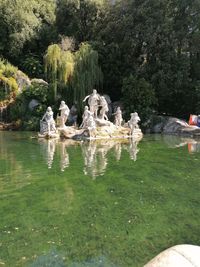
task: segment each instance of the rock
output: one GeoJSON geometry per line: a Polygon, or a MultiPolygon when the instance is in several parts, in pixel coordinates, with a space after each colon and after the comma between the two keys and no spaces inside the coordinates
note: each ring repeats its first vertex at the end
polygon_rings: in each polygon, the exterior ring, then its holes
{"type": "Polygon", "coordinates": [[[162,252],[145,265],[144,267],[200,267],[200,247],[198,246],[184,244],[182,245],[178,245],[170,248],[162,252]]]}
{"type": "Polygon", "coordinates": [[[113,123],[107,120],[97,118],[96,120],[95,118],[95,122],[98,128],[99,125],[99,127],[102,126],[111,126],[112,128],[113,124],[113,123]]]}
{"type": "Polygon", "coordinates": [[[188,125],[189,124],[184,121],[176,118],[169,118],[167,122],[164,126],[163,129],[163,134],[171,134],[178,135],[186,137],[200,137],[200,128],[196,126],[192,126],[188,125]]]}
{"type": "Polygon", "coordinates": [[[140,129],[138,129],[134,132],[133,136],[131,136],[131,132],[130,128],[120,127],[116,127],[116,126],[112,124],[113,125],[97,127],[92,131],[92,135],[89,130],[83,129],[77,129],[74,127],[66,126],[68,127],[58,129],[62,137],[79,140],[83,140],[88,139],[88,140],[95,139],[120,139],[132,137],[132,138],[139,140],[141,139],[143,135],[140,129]]]}
{"type": "Polygon", "coordinates": [[[180,136],[193,138],[198,137],[200,137],[200,128],[196,126],[192,126],[183,120],[176,118],[172,117],[158,116],[154,116],[150,121],[148,128],[146,132],[151,133],[160,133],[165,134],[176,135],[180,136]]]}
{"type": "Polygon", "coordinates": [[[31,84],[37,84],[41,85],[48,86],[48,84],[45,80],[41,79],[40,79],[35,78],[31,80],[31,84]]]}
{"type": "Polygon", "coordinates": [[[29,78],[22,72],[18,70],[16,76],[16,81],[18,85],[20,91],[22,91],[22,89],[27,88],[31,85],[31,82],[29,78]]]}
{"type": "Polygon", "coordinates": [[[34,108],[40,104],[38,100],[34,99],[33,99],[29,102],[28,107],[31,112],[34,108]]]}

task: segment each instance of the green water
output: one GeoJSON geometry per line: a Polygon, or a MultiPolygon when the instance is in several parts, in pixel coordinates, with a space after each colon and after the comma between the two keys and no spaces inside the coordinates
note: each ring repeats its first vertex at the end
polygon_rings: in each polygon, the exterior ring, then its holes
{"type": "Polygon", "coordinates": [[[146,136],[138,144],[134,142],[123,143],[106,141],[95,143],[76,143],[69,141],[59,142],[31,139],[31,133],[0,132],[0,266],[57,267],[80,267],[84,266],[95,267],[117,267],[142,266],[149,260],[163,250],[171,246],[184,243],[200,245],[200,156],[198,144],[192,144],[193,153],[189,152],[187,142],[176,137],[146,136]]]}

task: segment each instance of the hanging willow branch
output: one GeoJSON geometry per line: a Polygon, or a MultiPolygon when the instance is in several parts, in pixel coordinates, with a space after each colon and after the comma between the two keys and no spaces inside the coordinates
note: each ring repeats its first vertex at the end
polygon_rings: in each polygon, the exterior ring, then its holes
{"type": "Polygon", "coordinates": [[[62,83],[66,84],[68,80],[72,77],[74,69],[75,62],[74,61],[74,55],[69,51],[62,51],[60,63],[59,74],[59,79],[62,83]]]}
{"type": "Polygon", "coordinates": [[[94,51],[90,45],[86,43],[82,43],[79,50],[75,53],[75,62],[74,73],[72,81],[74,100],[78,103],[79,111],[82,109],[82,101],[87,94],[91,93],[93,88],[97,86],[98,88],[102,82],[103,77],[102,72],[98,64],[98,52],[94,51]]]}
{"type": "Polygon", "coordinates": [[[62,85],[66,85],[69,83],[72,89],[73,99],[74,102],[77,102],[79,110],[79,113],[82,109],[82,101],[87,94],[91,93],[94,87],[99,87],[102,82],[102,72],[98,64],[98,52],[94,51],[90,45],[86,43],[82,43],[78,51],[74,53],[67,51],[62,50],[59,45],[55,44],[48,47],[45,57],[45,71],[49,80],[52,83],[54,92],[54,98],[56,101],[57,95],[57,90],[58,82],[62,85]]]}
{"type": "Polygon", "coordinates": [[[46,53],[44,57],[45,65],[45,72],[47,76],[47,79],[51,82],[53,86],[54,96],[54,100],[56,100],[57,96],[57,91],[58,73],[60,64],[61,56],[61,50],[59,46],[60,45],[54,44],[49,46],[46,53]]]}

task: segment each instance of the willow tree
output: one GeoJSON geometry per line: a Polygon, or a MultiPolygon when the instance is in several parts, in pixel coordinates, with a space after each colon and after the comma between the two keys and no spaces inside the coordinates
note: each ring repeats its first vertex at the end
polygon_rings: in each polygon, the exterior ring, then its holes
{"type": "Polygon", "coordinates": [[[45,71],[47,75],[49,81],[52,85],[54,94],[54,100],[57,100],[57,95],[58,83],[62,88],[63,86],[68,89],[71,88],[72,92],[67,91],[71,102],[77,102],[79,110],[79,113],[82,109],[82,101],[87,94],[91,93],[93,88],[95,87],[99,88],[102,82],[102,72],[98,64],[98,52],[92,49],[90,45],[86,43],[82,43],[79,48],[76,52],[66,51],[62,49],[59,45],[55,44],[48,47],[45,57],[45,71]]]}
{"type": "Polygon", "coordinates": [[[58,44],[54,44],[49,46],[46,53],[44,57],[45,65],[45,72],[47,76],[47,78],[52,84],[54,95],[54,100],[56,100],[57,96],[57,90],[58,76],[60,63],[61,57],[61,49],[58,44]]]}
{"type": "Polygon", "coordinates": [[[98,64],[98,52],[92,49],[91,45],[87,43],[82,43],[80,46],[79,50],[75,52],[75,63],[73,76],[72,80],[73,96],[73,100],[77,102],[79,108],[79,112],[81,111],[82,107],[82,101],[85,97],[86,95],[91,93],[93,88],[96,87],[100,87],[101,83],[102,83],[103,77],[101,69],[98,64]]]}
{"type": "Polygon", "coordinates": [[[74,55],[69,51],[62,51],[61,55],[59,71],[59,78],[60,82],[64,83],[66,85],[70,78],[72,77],[74,69],[74,63],[75,65],[74,59],[74,55]]]}
{"type": "Polygon", "coordinates": [[[53,44],[48,47],[46,54],[44,58],[45,62],[45,71],[48,79],[52,85],[53,89],[54,96],[54,100],[58,99],[57,98],[57,94],[58,84],[59,82],[65,84],[66,84],[68,80],[72,75],[74,67],[74,58],[73,54],[69,51],[63,51],[58,44],[53,44]]]}

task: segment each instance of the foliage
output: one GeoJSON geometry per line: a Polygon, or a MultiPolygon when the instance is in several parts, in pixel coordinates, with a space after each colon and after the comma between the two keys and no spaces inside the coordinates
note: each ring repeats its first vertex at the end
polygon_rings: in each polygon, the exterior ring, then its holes
{"type": "Polygon", "coordinates": [[[40,32],[43,36],[43,42],[45,42],[45,31],[50,33],[50,31],[55,20],[55,10],[56,6],[54,0],[15,0],[14,2],[11,0],[0,0],[0,23],[1,27],[0,32],[0,53],[2,52],[7,58],[12,59],[16,59],[22,55],[25,48],[30,51],[33,46],[33,44],[36,45],[36,52],[38,49],[39,42],[40,36],[40,32]],[[29,48],[27,49],[26,45],[29,45],[29,48]]]}
{"type": "Polygon", "coordinates": [[[156,102],[155,94],[154,90],[150,84],[143,78],[139,78],[135,77],[132,75],[128,76],[130,77],[124,79],[123,84],[122,90],[123,96],[122,100],[123,100],[125,110],[126,114],[126,117],[129,118],[131,113],[136,111],[139,114],[143,121],[148,118],[151,113],[153,112],[156,102]]]}
{"type": "Polygon", "coordinates": [[[79,49],[75,54],[75,65],[74,72],[71,83],[73,91],[73,101],[78,103],[79,111],[81,110],[82,106],[82,101],[87,94],[91,93],[92,89],[97,86],[99,88],[102,82],[103,76],[102,77],[102,72],[98,64],[98,53],[94,50],[92,48],[89,44],[85,43],[82,43],[79,49]]]}
{"type": "Polygon", "coordinates": [[[2,59],[0,59],[0,106],[4,106],[4,104],[10,101],[15,97],[18,92],[18,85],[16,81],[16,77],[15,77],[17,72],[17,68],[12,65],[8,62],[2,59]]]}
{"type": "Polygon", "coordinates": [[[20,63],[20,66],[23,71],[30,77],[43,77],[43,65],[41,61],[38,56],[32,54],[28,54],[25,58],[24,57],[20,63]]]}
{"type": "Polygon", "coordinates": [[[45,72],[46,74],[53,86],[54,96],[54,100],[56,100],[57,96],[57,86],[59,71],[61,56],[61,49],[58,44],[54,44],[49,46],[46,53],[44,58],[45,62],[45,72]]]}
{"type": "Polygon", "coordinates": [[[54,100],[58,99],[57,98],[57,90],[58,82],[60,82],[66,84],[67,82],[71,77],[73,73],[74,67],[74,58],[73,54],[69,51],[65,51],[61,49],[59,45],[55,44],[48,46],[48,48],[46,54],[44,58],[45,60],[45,71],[49,80],[53,87],[54,95],[54,100]]]}
{"type": "Polygon", "coordinates": [[[192,112],[196,112],[199,95],[197,87],[200,80],[200,12],[200,0],[194,0],[143,0],[139,1],[125,0],[112,1],[108,0],[40,0],[15,0],[15,4],[10,0],[0,0],[0,55],[17,65],[31,77],[37,76],[43,78],[42,59],[47,47],[57,43],[61,40],[60,44],[54,47],[55,51],[46,51],[50,54],[46,62],[46,69],[48,73],[48,80],[54,92],[50,92],[57,100],[62,97],[67,99],[71,104],[75,99],[81,105],[81,98],[86,94],[91,92],[93,86],[101,87],[102,76],[99,65],[103,74],[103,93],[109,94],[112,100],[119,100],[122,95],[123,79],[134,73],[137,79],[144,78],[154,89],[158,104],[155,110],[160,114],[165,114],[186,117],[192,112]],[[57,53],[58,61],[50,62],[57,53]],[[96,67],[92,68],[93,63],[96,67]]]}
{"type": "Polygon", "coordinates": [[[98,25],[98,21],[99,22],[106,4],[106,0],[58,0],[57,6],[56,23],[58,31],[63,35],[74,36],[78,43],[79,43],[88,41],[96,37],[98,25]]]}
{"type": "Polygon", "coordinates": [[[79,49],[75,52],[68,51],[62,50],[60,46],[57,44],[50,45],[47,50],[45,57],[45,71],[53,88],[54,92],[54,100],[58,99],[57,91],[59,86],[59,92],[63,95],[67,95],[71,102],[77,102],[80,110],[82,109],[82,101],[85,96],[95,87],[99,87],[102,81],[102,73],[100,68],[98,64],[98,53],[87,43],[82,43],[79,49]],[[67,90],[68,94],[64,91],[67,90]]]}
{"type": "Polygon", "coordinates": [[[11,121],[16,121],[23,118],[22,123],[22,128],[26,130],[38,130],[39,128],[39,122],[47,107],[48,97],[48,86],[34,83],[28,89],[21,91],[23,92],[19,95],[18,95],[14,103],[11,104],[9,108],[9,116],[11,121]],[[29,108],[29,104],[32,99],[34,99],[38,100],[38,106],[37,106],[32,110],[29,108]]]}

